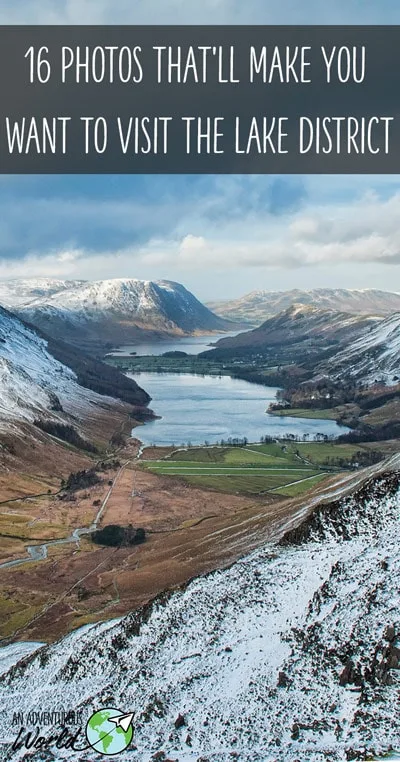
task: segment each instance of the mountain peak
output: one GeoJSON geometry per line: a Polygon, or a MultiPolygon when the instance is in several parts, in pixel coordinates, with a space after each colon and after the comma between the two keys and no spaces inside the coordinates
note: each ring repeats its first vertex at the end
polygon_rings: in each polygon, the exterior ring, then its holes
{"type": "Polygon", "coordinates": [[[19,315],[48,334],[82,346],[129,343],[146,339],[152,334],[156,339],[168,335],[182,335],[197,332],[225,331],[232,328],[232,324],[212,312],[181,284],[168,280],[142,280],[135,278],[116,278],[96,281],[50,281],[39,289],[37,282],[24,281],[0,284],[0,301],[17,310],[19,315]]]}

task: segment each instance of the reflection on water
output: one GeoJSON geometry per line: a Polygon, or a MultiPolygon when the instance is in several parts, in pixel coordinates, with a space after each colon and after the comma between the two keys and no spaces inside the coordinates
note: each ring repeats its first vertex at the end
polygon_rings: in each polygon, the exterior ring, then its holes
{"type": "Polygon", "coordinates": [[[162,419],[152,421],[135,430],[135,435],[146,444],[169,445],[178,445],[190,442],[194,444],[214,443],[229,437],[247,437],[250,442],[258,442],[263,435],[280,436],[290,433],[302,436],[308,433],[312,439],[315,433],[320,433],[336,436],[347,431],[345,427],[339,427],[333,420],[317,420],[270,416],[265,412],[270,402],[274,401],[277,389],[249,383],[245,381],[228,377],[202,376],[183,374],[172,374],[142,373],[134,376],[138,382],[152,397],[151,407],[162,419]]]}

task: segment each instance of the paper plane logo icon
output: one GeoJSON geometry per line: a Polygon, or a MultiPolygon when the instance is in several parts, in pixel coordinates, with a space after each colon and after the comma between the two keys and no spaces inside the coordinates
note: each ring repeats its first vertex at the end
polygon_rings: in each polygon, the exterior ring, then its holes
{"type": "Polygon", "coordinates": [[[129,714],[114,716],[116,717],[109,717],[107,721],[114,723],[117,727],[121,727],[125,733],[127,732],[129,727],[132,723],[134,715],[134,713],[127,713],[129,714]]]}

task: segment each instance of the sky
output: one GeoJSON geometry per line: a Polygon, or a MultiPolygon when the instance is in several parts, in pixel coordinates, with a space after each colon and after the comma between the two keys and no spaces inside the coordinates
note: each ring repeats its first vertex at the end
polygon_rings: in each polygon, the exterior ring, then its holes
{"type": "MultiPolygon", "coordinates": [[[[255,289],[280,289],[325,287],[376,288],[400,291],[400,176],[192,176],[0,176],[0,278],[29,277],[88,278],[136,277],[146,279],[171,279],[182,283],[203,300],[238,297],[255,289]]],[[[0,0],[0,23],[32,24],[193,23],[393,24],[400,23],[400,7],[397,0],[338,0],[334,3],[323,0],[209,0],[73,0],[0,0]]]]}

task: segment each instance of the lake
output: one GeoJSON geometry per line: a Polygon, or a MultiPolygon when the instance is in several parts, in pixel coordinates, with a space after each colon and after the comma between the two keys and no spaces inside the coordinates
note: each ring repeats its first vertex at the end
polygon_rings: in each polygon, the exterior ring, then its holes
{"type": "Polygon", "coordinates": [[[152,355],[159,356],[166,352],[179,350],[191,354],[197,354],[204,351],[212,349],[211,344],[217,342],[220,338],[224,338],[237,335],[238,331],[210,334],[198,336],[189,336],[179,339],[173,338],[156,342],[139,343],[135,344],[121,346],[116,350],[108,354],[119,356],[134,353],[140,356],[145,356],[152,355]]]}
{"type": "MultiPolygon", "coordinates": [[[[250,442],[258,442],[261,436],[267,435],[272,437],[293,434],[301,436],[309,433],[311,440],[316,432],[336,436],[349,430],[344,427],[339,427],[334,421],[271,416],[265,412],[270,403],[275,400],[277,388],[267,387],[228,377],[206,376],[183,374],[142,373],[131,375],[152,397],[151,408],[163,418],[148,423],[134,430],[134,435],[146,444],[167,445],[195,444],[214,443],[229,437],[247,437],[250,442]]],[[[178,348],[175,341],[174,349],[178,348]]]]}

